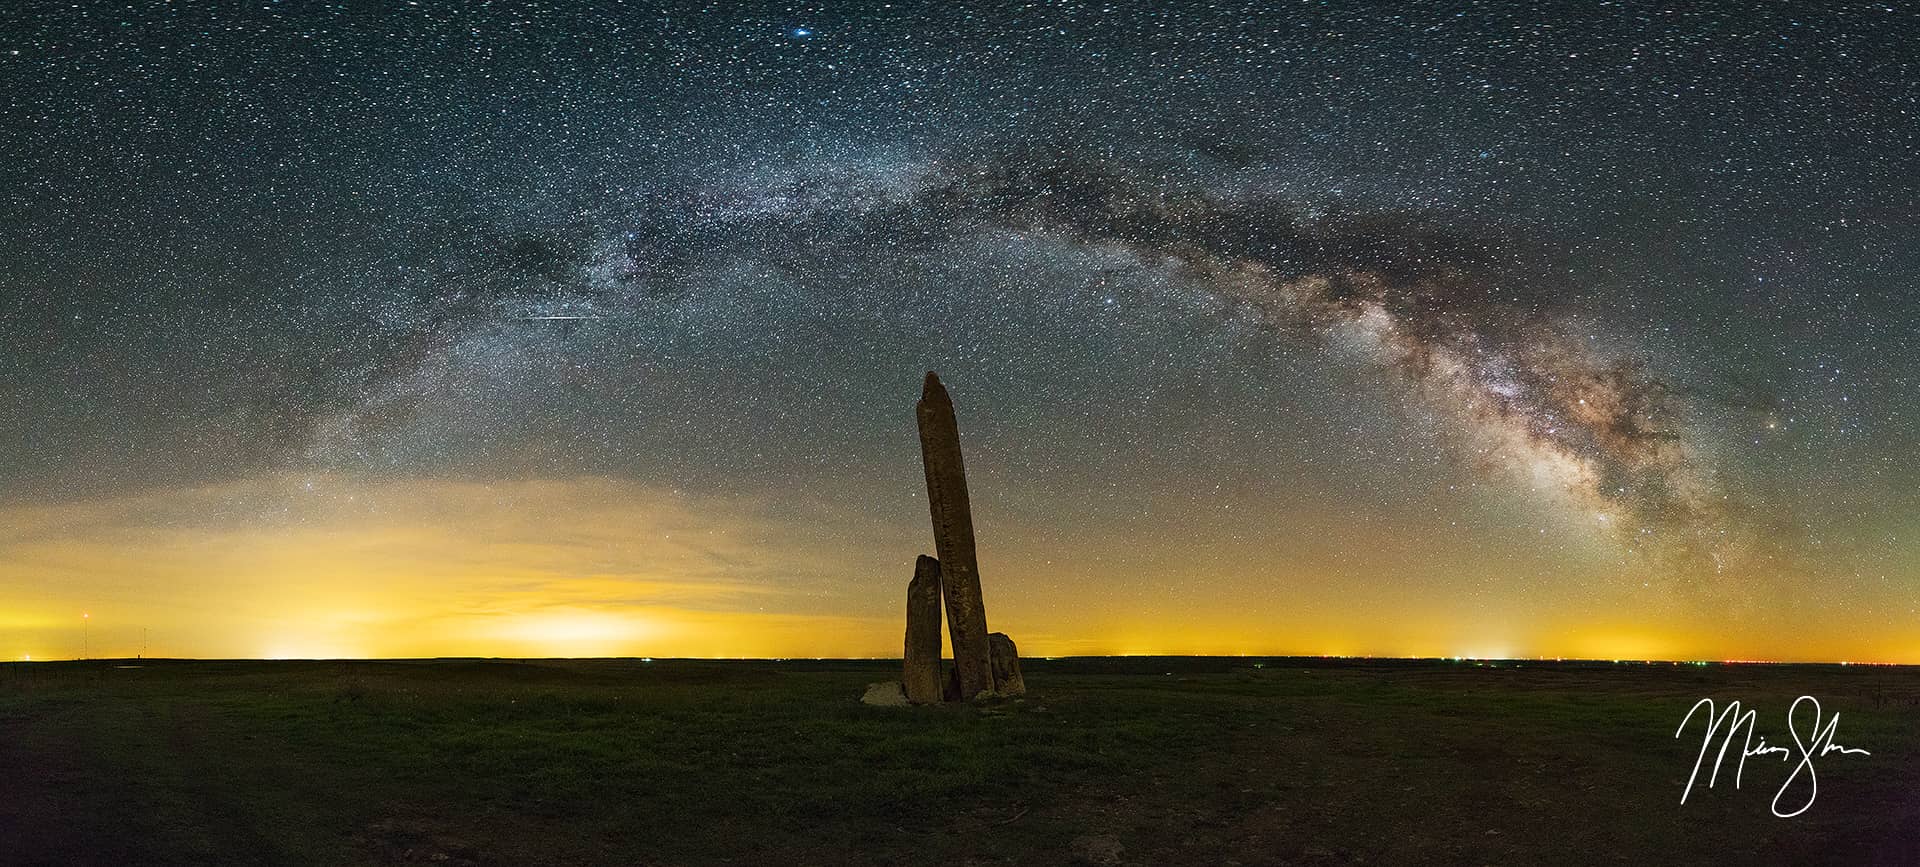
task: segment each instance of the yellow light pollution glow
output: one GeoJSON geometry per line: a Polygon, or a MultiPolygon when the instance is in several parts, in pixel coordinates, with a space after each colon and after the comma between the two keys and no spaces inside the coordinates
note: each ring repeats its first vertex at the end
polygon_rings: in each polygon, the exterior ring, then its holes
{"type": "MultiPolygon", "coordinates": [[[[762,499],[691,498],[629,482],[595,478],[501,482],[373,481],[337,477],[280,477],[48,507],[14,506],[0,513],[0,658],[101,657],[303,658],[460,656],[885,657],[900,654],[902,597],[914,554],[929,548],[922,501],[904,500],[897,526],[836,513],[778,510],[762,499]]],[[[1344,516],[1277,507],[1261,519],[1266,537],[1168,511],[1160,530],[1187,545],[1112,545],[1122,527],[1033,527],[997,498],[983,498],[981,552],[990,624],[1015,636],[1025,654],[1231,654],[1920,661],[1920,630],[1903,623],[1864,622],[1844,609],[1741,612],[1691,604],[1669,592],[1599,581],[1580,605],[1563,605],[1567,592],[1531,595],[1517,575],[1459,575],[1431,563],[1471,562],[1472,539],[1359,549],[1336,543],[1344,516]]]]}

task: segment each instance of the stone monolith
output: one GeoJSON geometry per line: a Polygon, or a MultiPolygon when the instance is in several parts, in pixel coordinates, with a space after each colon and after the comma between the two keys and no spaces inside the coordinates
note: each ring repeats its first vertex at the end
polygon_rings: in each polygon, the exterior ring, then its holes
{"type": "Polygon", "coordinates": [[[1023,695],[1026,691],[1015,644],[1006,633],[995,632],[989,635],[991,671],[994,692],[1004,696],[1023,695]]]}
{"type": "Polygon", "coordinates": [[[937,703],[943,699],[943,687],[941,665],[941,566],[937,559],[921,554],[917,560],[914,575],[908,587],[902,683],[908,699],[917,704],[937,703]]]}
{"type": "Polygon", "coordinates": [[[934,372],[929,371],[916,410],[948,627],[963,700],[992,689],[990,650],[976,560],[973,529],[956,418],[950,397],[934,372]]]}

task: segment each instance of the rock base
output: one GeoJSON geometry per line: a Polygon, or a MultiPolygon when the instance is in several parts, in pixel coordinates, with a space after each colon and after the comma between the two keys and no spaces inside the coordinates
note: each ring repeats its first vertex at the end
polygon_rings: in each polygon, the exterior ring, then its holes
{"type": "Polygon", "coordinates": [[[870,683],[861,699],[863,704],[878,706],[906,706],[910,704],[900,682],[896,681],[870,683]]]}

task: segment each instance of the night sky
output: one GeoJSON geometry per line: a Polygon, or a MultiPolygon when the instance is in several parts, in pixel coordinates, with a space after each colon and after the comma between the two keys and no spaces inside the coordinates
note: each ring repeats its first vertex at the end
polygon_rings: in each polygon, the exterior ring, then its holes
{"type": "Polygon", "coordinates": [[[913,557],[933,550],[912,413],[924,372],[936,369],[954,394],[967,453],[989,622],[1031,655],[1152,652],[1920,660],[1920,12],[1898,4],[1131,4],[103,3],[5,3],[0,28],[0,657],[533,655],[896,656],[913,557]]]}

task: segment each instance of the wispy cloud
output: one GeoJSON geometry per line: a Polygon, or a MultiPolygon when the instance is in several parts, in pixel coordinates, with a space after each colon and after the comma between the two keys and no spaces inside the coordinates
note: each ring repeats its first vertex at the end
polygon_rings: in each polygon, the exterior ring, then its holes
{"type": "MultiPolygon", "coordinates": [[[[15,603],[6,622],[39,625],[35,633],[73,632],[68,612],[95,609],[101,654],[119,652],[135,625],[162,625],[168,645],[181,655],[388,655],[499,653],[510,655],[870,653],[882,648],[875,625],[849,630],[859,617],[795,614],[791,598],[812,592],[805,578],[839,569],[841,561],[750,499],[691,498],[629,482],[594,478],[479,482],[283,476],[112,499],[0,511],[0,586],[15,603]]],[[[32,644],[71,640],[41,633],[32,644]]],[[[70,655],[58,647],[43,647],[40,655],[70,655]]]]}

